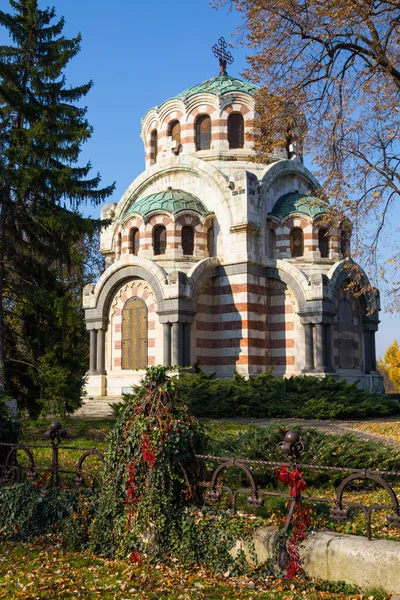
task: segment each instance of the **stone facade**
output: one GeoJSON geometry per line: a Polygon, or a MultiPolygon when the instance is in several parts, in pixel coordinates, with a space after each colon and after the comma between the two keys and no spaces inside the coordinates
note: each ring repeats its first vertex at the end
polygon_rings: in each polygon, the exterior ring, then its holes
{"type": "Polygon", "coordinates": [[[320,185],[302,163],[301,150],[294,144],[288,156],[281,149],[271,156],[270,165],[254,163],[252,145],[255,87],[223,74],[150,109],[143,119],[141,135],[144,142],[146,169],[130,186],[119,202],[103,206],[101,217],[112,222],[101,234],[101,250],[106,260],[106,269],[97,283],[84,288],[83,300],[91,346],[87,390],[89,397],[118,396],[141,378],[144,365],[198,365],[207,373],[215,372],[219,377],[232,377],[235,371],[245,376],[255,376],[271,366],[278,377],[306,373],[324,377],[326,373],[360,382],[365,389],[381,391],[383,385],[376,371],[374,336],[378,326],[377,311],[371,314],[367,308],[379,301],[378,297],[353,297],[348,289],[349,240],[345,231],[328,227],[322,218],[328,207],[313,196],[320,185]]]}

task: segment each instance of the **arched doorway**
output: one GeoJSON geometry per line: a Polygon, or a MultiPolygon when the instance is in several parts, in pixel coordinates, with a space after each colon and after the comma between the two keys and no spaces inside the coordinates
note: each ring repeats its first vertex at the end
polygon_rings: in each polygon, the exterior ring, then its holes
{"type": "Polygon", "coordinates": [[[147,367],[148,361],[148,311],[145,301],[140,298],[132,297],[125,304],[122,313],[122,360],[121,365],[123,370],[132,369],[143,369],[147,367]]]}

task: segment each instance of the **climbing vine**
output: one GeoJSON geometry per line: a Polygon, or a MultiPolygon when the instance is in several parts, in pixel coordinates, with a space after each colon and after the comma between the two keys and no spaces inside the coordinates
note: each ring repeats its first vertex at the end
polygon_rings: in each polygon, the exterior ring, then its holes
{"type": "Polygon", "coordinates": [[[307,535],[306,531],[311,522],[310,517],[310,507],[304,505],[301,498],[301,493],[307,490],[307,486],[300,471],[295,466],[290,469],[285,466],[275,472],[279,480],[288,485],[291,499],[295,499],[296,503],[292,518],[292,524],[291,535],[287,543],[287,549],[289,556],[289,561],[285,575],[285,579],[291,579],[303,572],[298,551],[299,544],[306,539],[307,535]]]}

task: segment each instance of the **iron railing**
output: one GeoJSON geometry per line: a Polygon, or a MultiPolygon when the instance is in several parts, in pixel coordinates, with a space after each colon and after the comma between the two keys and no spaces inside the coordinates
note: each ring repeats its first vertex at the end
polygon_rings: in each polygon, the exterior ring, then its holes
{"type": "MultiPolygon", "coordinates": [[[[237,513],[239,497],[245,496],[244,502],[252,511],[262,506],[266,497],[278,497],[288,500],[288,511],[282,536],[287,535],[297,508],[301,508],[304,503],[314,505],[321,503],[328,505],[331,518],[338,521],[346,521],[352,518],[351,509],[357,509],[363,512],[366,524],[366,536],[372,540],[372,514],[377,511],[386,511],[386,522],[394,528],[400,529],[400,513],[399,500],[389,479],[400,479],[400,471],[388,471],[305,464],[298,461],[308,447],[296,431],[289,431],[278,446],[281,452],[288,457],[288,463],[206,455],[195,455],[204,464],[215,464],[206,478],[198,484],[200,488],[205,490],[204,501],[217,505],[222,499],[224,493],[228,495],[233,512],[237,513]],[[298,472],[310,470],[343,473],[334,498],[318,497],[303,493],[298,489],[289,493],[259,488],[254,471],[262,467],[274,471],[285,466],[290,474],[295,468],[298,472]],[[365,504],[361,502],[346,500],[343,494],[358,480],[369,481],[383,489],[387,493],[390,504],[365,504]],[[228,471],[234,468],[241,470],[250,485],[235,489],[226,482],[228,471]]],[[[5,485],[24,480],[39,482],[45,477],[41,486],[54,487],[71,484],[77,487],[88,486],[101,486],[101,471],[96,472],[85,469],[85,463],[90,456],[100,460],[102,466],[104,462],[103,454],[95,448],[89,449],[62,445],[62,451],[83,451],[73,468],[65,468],[60,463],[60,444],[68,435],[59,422],[53,423],[45,435],[50,441],[51,445],[10,444],[0,443],[0,447],[7,447],[8,451],[5,464],[0,465],[0,484],[5,485]],[[37,464],[34,457],[35,449],[51,448],[51,465],[46,468],[37,464]]]]}
{"type": "Polygon", "coordinates": [[[62,486],[89,487],[93,488],[101,486],[101,469],[88,471],[84,466],[89,457],[96,457],[101,463],[101,467],[104,463],[104,455],[97,449],[62,445],[62,451],[82,452],[73,468],[67,468],[60,463],[60,445],[67,436],[67,432],[58,421],[52,424],[45,435],[50,441],[51,445],[38,444],[6,443],[0,443],[0,448],[5,448],[6,459],[4,464],[0,464],[0,485],[8,485],[26,480],[32,482],[39,487],[53,488],[62,486]],[[51,464],[47,467],[41,466],[35,458],[35,450],[51,449],[51,464]]]}
{"type": "Polygon", "coordinates": [[[221,500],[223,491],[229,495],[233,512],[237,513],[238,499],[241,495],[247,496],[247,505],[253,510],[259,508],[263,505],[265,497],[280,497],[289,501],[289,507],[283,534],[288,533],[296,508],[309,503],[314,504],[321,503],[330,505],[329,512],[331,518],[337,521],[348,521],[351,517],[350,508],[361,510],[364,514],[366,525],[366,535],[370,541],[372,538],[371,515],[376,511],[387,511],[386,519],[389,525],[396,529],[400,529],[400,510],[399,501],[393,487],[384,477],[400,480],[400,471],[386,471],[306,464],[298,462],[302,453],[308,449],[308,444],[302,440],[296,431],[290,431],[286,433],[284,441],[277,445],[279,450],[289,458],[290,462],[277,462],[205,455],[197,455],[198,459],[216,463],[207,480],[200,483],[200,487],[206,488],[205,501],[215,504],[221,500]],[[258,487],[255,474],[251,468],[267,467],[274,470],[286,467],[290,473],[295,469],[300,472],[306,470],[346,473],[338,485],[335,498],[318,497],[296,491],[290,494],[278,491],[265,490],[258,487]],[[390,504],[373,504],[369,505],[355,501],[345,500],[344,495],[345,491],[349,489],[353,483],[360,480],[373,482],[379,486],[387,492],[390,504]],[[240,469],[249,481],[250,487],[234,489],[224,483],[224,475],[232,468],[240,469]]]}

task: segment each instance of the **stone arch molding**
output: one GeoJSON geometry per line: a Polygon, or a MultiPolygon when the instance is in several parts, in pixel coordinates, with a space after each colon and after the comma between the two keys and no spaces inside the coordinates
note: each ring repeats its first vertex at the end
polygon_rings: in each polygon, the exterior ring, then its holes
{"type": "Polygon", "coordinates": [[[223,174],[210,164],[203,161],[193,156],[178,155],[180,156],[160,160],[136,178],[123,195],[115,212],[115,218],[119,220],[127,208],[145,193],[146,188],[158,179],[185,172],[190,175],[198,177],[207,183],[215,192],[218,199],[218,211],[223,211],[224,215],[218,215],[219,219],[223,216],[228,222],[230,227],[231,217],[227,208],[225,207],[228,199],[228,177],[223,174]]]}
{"type": "Polygon", "coordinates": [[[129,297],[136,297],[144,300],[147,307],[153,302],[155,302],[155,295],[152,289],[148,283],[143,279],[138,280],[132,279],[125,284],[124,283],[111,300],[110,307],[110,317],[115,316],[117,308],[122,311],[125,304],[123,297],[130,289],[136,288],[139,292],[134,296],[129,297]],[[146,297],[147,298],[143,298],[145,292],[147,292],[146,297]]]}
{"type": "MultiPolygon", "coordinates": [[[[329,282],[330,294],[331,298],[336,298],[340,288],[347,279],[356,280],[356,273],[351,269],[352,262],[348,258],[335,264],[327,274],[329,282]]],[[[359,298],[363,313],[363,318],[368,318],[368,320],[379,322],[377,310],[380,310],[379,302],[379,298],[374,294],[372,290],[369,290],[359,298]],[[368,308],[376,311],[367,316],[368,308]]],[[[361,267],[357,265],[357,269],[361,275],[361,281],[366,285],[370,286],[369,279],[361,267]]]]}
{"type": "MultiPolygon", "coordinates": [[[[270,188],[280,179],[288,175],[299,176],[305,180],[310,184],[310,188],[317,190],[321,187],[317,180],[311,172],[299,162],[287,159],[283,159],[273,163],[267,167],[261,180],[262,188],[261,186],[260,202],[261,218],[264,223],[269,210],[273,208],[268,206],[267,198],[270,188]]],[[[297,216],[304,218],[303,214],[297,216]]],[[[288,218],[293,217],[293,215],[289,215],[288,218]]],[[[271,218],[279,222],[279,221],[273,217],[271,218]]]]}
{"type": "Polygon", "coordinates": [[[274,182],[282,176],[291,174],[296,175],[301,175],[310,182],[315,189],[320,189],[320,185],[312,173],[300,163],[286,159],[275,162],[268,166],[262,180],[262,184],[268,190],[274,182]]]}
{"type": "Polygon", "coordinates": [[[86,308],[86,319],[89,329],[100,327],[108,318],[108,310],[117,290],[126,282],[130,279],[136,278],[141,279],[149,285],[154,294],[156,307],[160,306],[165,298],[166,274],[164,270],[156,264],[147,259],[137,259],[136,261],[132,260],[138,257],[129,257],[130,261],[122,260],[116,262],[105,272],[92,292],[92,297],[90,303],[90,307],[86,308]]]}
{"type": "Polygon", "coordinates": [[[221,263],[218,257],[210,257],[212,258],[207,258],[194,265],[187,275],[187,280],[188,290],[187,294],[191,299],[195,306],[199,295],[203,289],[207,281],[211,278],[217,275],[217,270],[221,263]]]}
{"type": "Polygon", "coordinates": [[[295,299],[297,306],[297,312],[302,313],[307,312],[307,293],[309,285],[309,280],[303,272],[293,265],[282,260],[278,259],[276,262],[276,268],[267,268],[267,276],[272,279],[276,279],[285,283],[293,295],[291,297],[295,299]]]}

